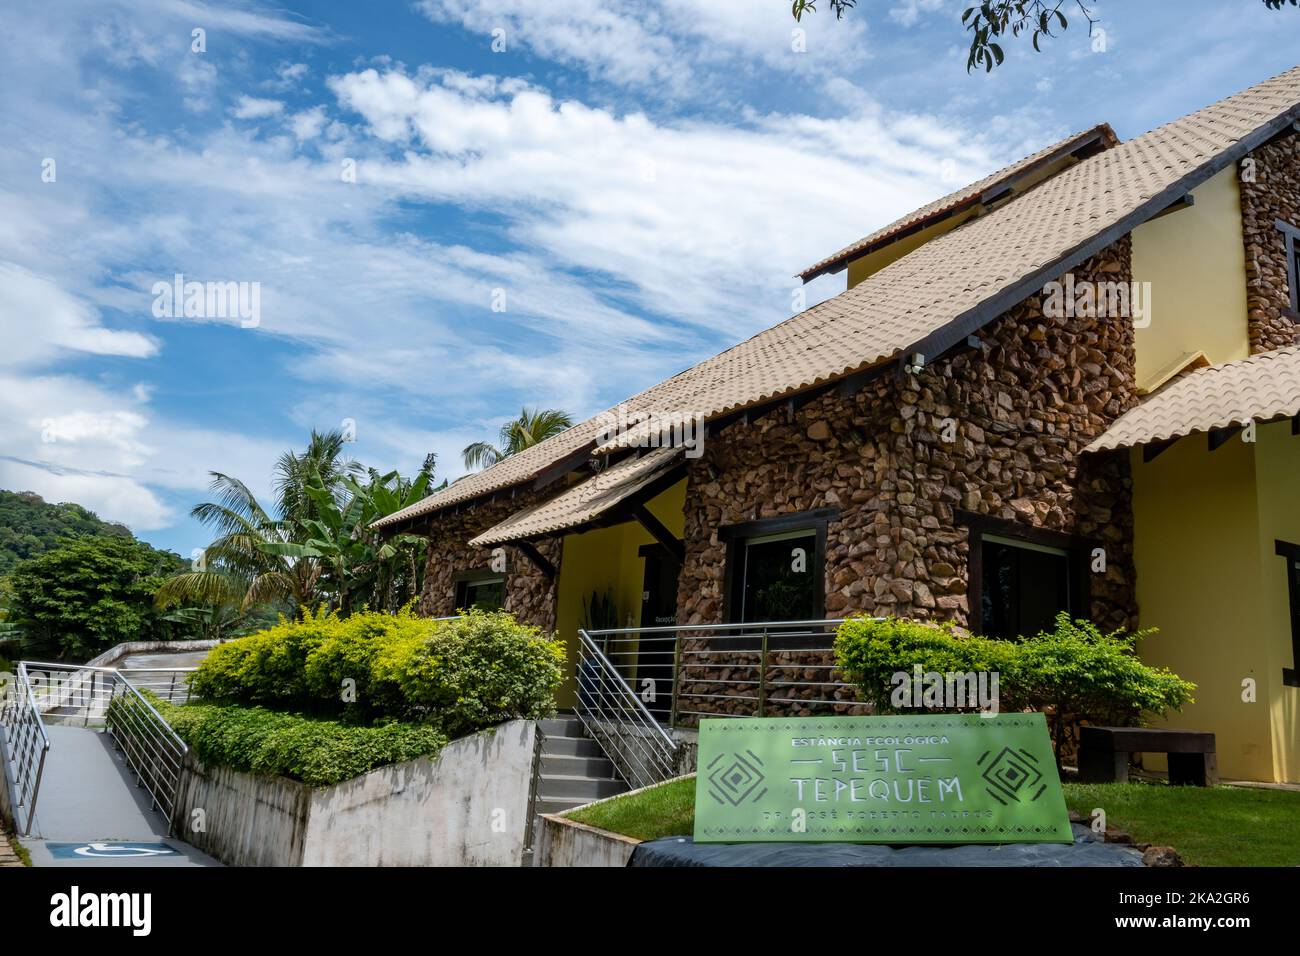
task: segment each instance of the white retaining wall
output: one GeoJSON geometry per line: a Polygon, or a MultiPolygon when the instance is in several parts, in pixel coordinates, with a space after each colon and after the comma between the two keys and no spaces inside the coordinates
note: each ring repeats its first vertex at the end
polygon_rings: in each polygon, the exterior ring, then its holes
{"type": "Polygon", "coordinates": [[[537,728],[533,721],[517,720],[450,742],[439,755],[381,768],[331,787],[318,789],[281,777],[260,776],[204,766],[191,759],[183,774],[175,818],[178,833],[199,848],[230,865],[295,866],[518,866],[522,861],[537,728]],[[195,810],[202,810],[202,830],[194,830],[195,810]]]}

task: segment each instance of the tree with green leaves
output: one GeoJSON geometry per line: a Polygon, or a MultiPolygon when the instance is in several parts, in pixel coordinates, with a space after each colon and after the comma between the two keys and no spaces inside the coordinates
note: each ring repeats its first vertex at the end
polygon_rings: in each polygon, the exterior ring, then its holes
{"type": "MultiPolygon", "coordinates": [[[[1098,21],[1093,10],[1081,0],[985,0],[968,8],[963,12],[962,21],[971,38],[967,66],[968,72],[982,66],[987,73],[1004,61],[1005,55],[1002,45],[1008,37],[1015,38],[1028,35],[1035,51],[1041,51],[1041,40],[1054,37],[1068,28],[1067,10],[1087,23],[1090,37],[1098,21]]],[[[804,13],[816,13],[818,0],[793,0],[792,13],[796,21],[801,21],[804,13]]],[[[839,20],[857,5],[857,0],[829,0],[829,6],[839,20]]],[[[1261,0],[1267,9],[1278,10],[1287,5],[1298,8],[1300,0],[1261,0]]]]}
{"type": "MultiPolygon", "coordinates": [[[[212,485],[216,500],[197,505],[190,514],[217,533],[198,566],[169,580],[159,591],[158,603],[165,608],[225,608],[244,616],[260,607],[277,607],[288,612],[325,605],[347,611],[365,605],[393,610],[419,595],[423,577],[423,538],[404,534],[382,541],[368,528],[371,523],[429,495],[437,458],[428,455],[417,477],[408,481],[395,472],[382,475],[343,457],[344,439],[340,432],[313,433],[305,452],[288,451],[278,459],[275,470],[276,504],[273,511],[263,507],[248,486],[235,477],[214,471],[212,485]],[[357,479],[368,476],[366,485],[357,479]]],[[[215,618],[218,622],[230,618],[227,612],[215,618]]]]}
{"type": "Polygon", "coordinates": [[[192,630],[166,622],[155,607],[155,595],[165,580],[186,566],[183,558],[171,552],[161,551],[131,537],[95,536],[66,540],[57,547],[19,564],[11,575],[12,596],[8,612],[12,621],[22,630],[25,646],[44,654],[54,653],[63,658],[83,659],[120,642],[190,636],[192,630]]]}
{"type": "Polygon", "coordinates": [[[465,468],[478,469],[492,465],[573,426],[572,417],[566,412],[554,409],[531,410],[525,407],[517,418],[504,424],[500,429],[497,444],[479,441],[471,444],[463,450],[465,468]]]}
{"type": "Polygon", "coordinates": [[[297,532],[290,541],[263,543],[259,548],[271,556],[314,565],[320,570],[318,590],[332,609],[348,614],[364,605],[374,609],[395,611],[420,593],[426,543],[423,537],[401,533],[384,538],[369,529],[373,522],[415,503],[428,494],[429,474],[422,470],[413,481],[404,481],[396,471],[383,475],[372,469],[367,486],[348,476],[340,481],[346,496],[341,506],[319,473],[309,471],[305,492],[315,505],[315,516],[293,522],[297,532]]]}

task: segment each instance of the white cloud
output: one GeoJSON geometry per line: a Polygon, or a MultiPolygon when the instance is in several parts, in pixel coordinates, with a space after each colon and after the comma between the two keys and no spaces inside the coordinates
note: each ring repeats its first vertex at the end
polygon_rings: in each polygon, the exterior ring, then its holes
{"type": "Polygon", "coordinates": [[[6,346],[0,352],[0,366],[16,366],[42,363],[65,351],[144,358],[155,355],[159,347],[154,339],[141,333],[105,328],[96,309],[64,291],[56,284],[17,265],[0,260],[0,335],[6,346]]]}
{"type": "Polygon", "coordinates": [[[786,4],[755,5],[754,0],[631,0],[614,5],[598,0],[570,0],[564,3],[538,3],[533,0],[418,0],[415,6],[436,23],[453,23],[482,36],[485,49],[492,43],[494,30],[503,30],[507,50],[526,48],[542,58],[587,71],[591,77],[669,97],[716,96],[718,87],[752,74],[757,64],[786,73],[841,72],[862,63],[868,57],[865,16],[835,20],[834,16],[814,15],[795,23],[786,4]],[[794,50],[796,31],[801,34],[803,53],[794,50]]]}
{"type": "Polygon", "coordinates": [[[239,119],[262,119],[280,114],[284,109],[284,103],[278,100],[252,97],[242,94],[230,111],[232,115],[239,119]]]}
{"type": "Polygon", "coordinates": [[[923,13],[930,13],[943,9],[949,0],[904,0],[890,9],[889,14],[891,20],[903,26],[908,27],[914,26],[920,19],[923,13]]]}
{"type": "Polygon", "coordinates": [[[306,141],[314,139],[320,135],[327,121],[326,115],[323,107],[318,106],[292,115],[289,119],[289,125],[296,138],[300,141],[306,141]]]}
{"type": "Polygon", "coordinates": [[[949,172],[968,182],[1009,158],[1001,149],[933,117],[887,114],[868,103],[855,115],[833,120],[773,113],[741,126],[692,121],[662,123],[640,114],[621,115],[571,100],[557,101],[539,89],[467,91],[448,74],[416,74],[368,69],[329,81],[342,104],[359,112],[376,138],[400,147],[400,155],[377,154],[362,166],[365,181],[409,198],[455,203],[506,216],[513,222],[512,235],[530,248],[543,249],[565,266],[613,278],[645,309],[735,336],[773,323],[788,309],[792,272],[951,187],[941,178],[949,172]]]}

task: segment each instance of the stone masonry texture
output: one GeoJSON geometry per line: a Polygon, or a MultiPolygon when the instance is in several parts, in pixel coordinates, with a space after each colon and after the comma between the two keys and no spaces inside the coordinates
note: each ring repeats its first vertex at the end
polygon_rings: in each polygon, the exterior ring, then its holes
{"type": "Polygon", "coordinates": [[[1297,343],[1297,322],[1291,310],[1291,295],[1283,234],[1274,224],[1280,219],[1300,229],[1300,134],[1289,131],[1253,151],[1239,170],[1240,190],[1246,260],[1248,321],[1252,354],[1293,345],[1297,343]]]}

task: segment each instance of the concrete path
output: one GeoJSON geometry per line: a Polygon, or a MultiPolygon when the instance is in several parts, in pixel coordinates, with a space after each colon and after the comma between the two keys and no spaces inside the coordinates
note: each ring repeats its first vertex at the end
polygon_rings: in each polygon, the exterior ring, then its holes
{"type": "Polygon", "coordinates": [[[130,669],[168,669],[197,667],[208,655],[210,650],[187,652],[165,652],[146,654],[136,654],[127,657],[114,666],[130,669]]]}
{"type": "Polygon", "coordinates": [[[149,793],[136,785],[134,776],[105,732],[72,726],[49,725],[47,729],[51,743],[40,788],[35,823],[31,836],[20,840],[30,850],[34,866],[217,866],[221,864],[181,840],[167,837],[168,825],[162,813],[152,808],[149,793]],[[175,853],[166,853],[163,844],[175,853]]]}

